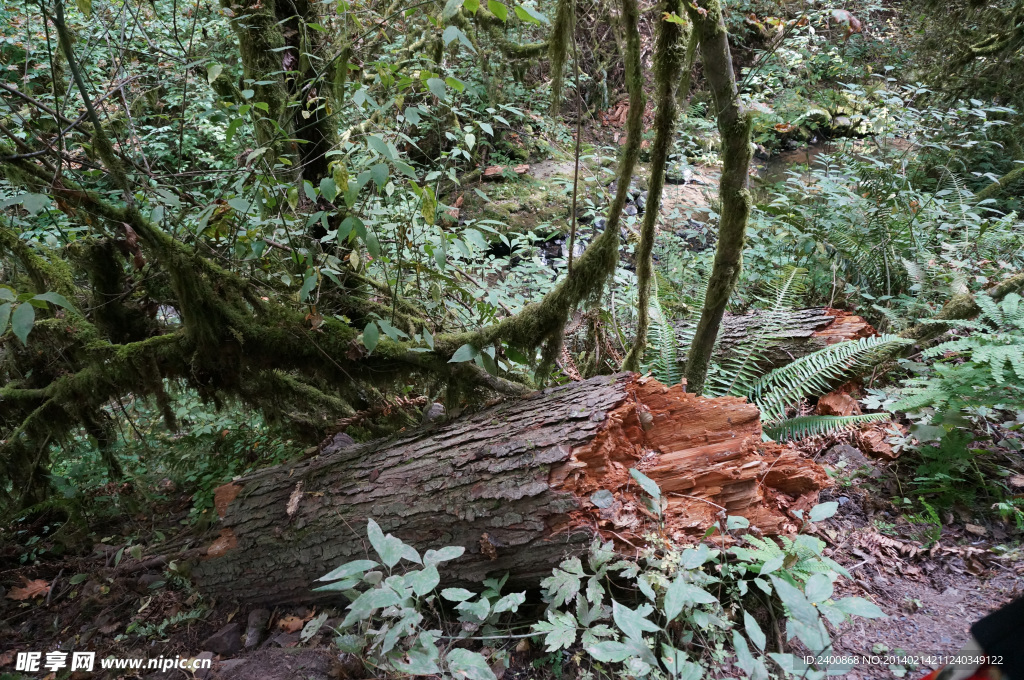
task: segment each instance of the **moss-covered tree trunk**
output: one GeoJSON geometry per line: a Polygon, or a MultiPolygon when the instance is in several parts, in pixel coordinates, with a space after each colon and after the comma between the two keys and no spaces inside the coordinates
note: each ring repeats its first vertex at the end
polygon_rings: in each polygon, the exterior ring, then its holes
{"type": "Polygon", "coordinates": [[[326,43],[325,34],[309,27],[319,22],[316,4],[305,0],[246,0],[240,4],[227,0],[221,0],[238,40],[246,88],[254,91],[252,98],[244,102],[254,105],[253,115],[257,116],[256,141],[266,151],[264,157],[271,166],[281,157],[291,162],[297,178],[308,179],[315,185],[327,174],[328,159],[325,155],[337,141],[337,131],[331,112],[334,69],[346,66],[327,60],[316,62],[309,57],[322,51],[326,43]]]}
{"type": "Polygon", "coordinates": [[[739,101],[727,31],[719,0],[708,0],[701,5],[687,4],[686,8],[698,35],[705,76],[712,91],[721,139],[721,153],[723,167],[719,191],[721,206],[717,246],[704,304],[687,360],[686,379],[690,389],[698,395],[702,392],[711,355],[725,309],[740,276],[745,235],[751,204],[749,188],[749,169],[751,157],[751,117],[739,101]]]}
{"type": "Polygon", "coordinates": [[[628,470],[637,466],[660,485],[666,500],[664,531],[677,540],[700,534],[716,520],[719,506],[770,533],[796,523],[785,513],[812,505],[828,479],[822,467],[779,445],[762,442],[758,410],[742,398],[705,399],[628,373],[598,377],[513,400],[438,427],[333,451],[328,447],[315,459],[260,471],[219,488],[216,497],[220,533],[193,570],[194,581],[203,592],[228,599],[266,603],[299,602],[336,594],[311,592],[317,578],[344,562],[373,556],[364,538],[368,517],[421,551],[449,545],[465,546],[466,554],[441,571],[445,583],[479,582],[485,575],[509,572],[517,584],[546,575],[567,553],[582,552],[597,534],[631,551],[655,525],[628,470]],[[612,494],[597,504],[591,498],[602,489],[612,494]]]}
{"type": "Polygon", "coordinates": [[[660,17],[655,45],[654,62],[657,91],[656,96],[655,137],[651,158],[651,171],[649,183],[647,205],[636,255],[636,262],[639,293],[638,323],[635,340],[624,361],[623,368],[627,370],[638,370],[645,346],[649,323],[649,312],[653,263],[652,255],[667,164],[677,117],[676,87],[679,82],[684,58],[684,44],[689,33],[688,26],[666,19],[674,15],[678,17],[682,12],[682,2],[678,0],[665,0],[655,14],[660,17]]]}

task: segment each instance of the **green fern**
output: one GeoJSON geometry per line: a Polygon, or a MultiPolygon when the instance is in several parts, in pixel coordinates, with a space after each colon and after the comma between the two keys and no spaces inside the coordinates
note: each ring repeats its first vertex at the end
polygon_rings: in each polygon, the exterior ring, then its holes
{"type": "Polygon", "coordinates": [[[751,388],[764,372],[759,368],[765,361],[765,350],[787,330],[785,326],[785,313],[793,308],[798,298],[805,290],[806,270],[794,267],[786,269],[777,282],[770,285],[775,294],[771,306],[764,314],[755,331],[734,349],[730,356],[709,377],[705,392],[706,396],[747,396],[751,388]]]}
{"type": "Polygon", "coordinates": [[[761,566],[773,560],[782,560],[787,566],[791,561],[793,565],[778,573],[784,578],[790,576],[794,581],[804,582],[814,574],[835,571],[849,578],[848,572],[839,564],[822,554],[825,543],[809,535],[799,535],[795,541],[784,536],[777,537],[782,546],[775,543],[772,539],[746,535],[745,539],[752,547],[735,546],[728,550],[741,560],[757,563],[761,566]]]}
{"type": "Polygon", "coordinates": [[[779,441],[794,439],[800,439],[813,436],[833,434],[864,423],[883,421],[890,419],[889,413],[874,413],[861,415],[839,416],[821,415],[799,416],[785,420],[776,425],[765,426],[764,434],[771,439],[779,441]]]}
{"type": "Polygon", "coordinates": [[[892,335],[882,335],[838,343],[800,358],[785,366],[773,370],[753,384],[747,395],[761,410],[763,423],[769,428],[777,426],[785,420],[787,411],[806,396],[826,393],[837,383],[850,377],[854,370],[869,364],[873,358],[878,356],[880,350],[895,345],[909,344],[908,340],[892,335]]]}
{"type": "Polygon", "coordinates": [[[647,338],[647,354],[653,351],[655,355],[654,360],[646,367],[658,380],[667,385],[675,385],[682,381],[682,370],[677,353],[677,341],[674,328],[667,319],[662,306],[659,295],[659,287],[657,277],[653,277],[651,282],[652,292],[649,310],[650,322],[647,338]]]}

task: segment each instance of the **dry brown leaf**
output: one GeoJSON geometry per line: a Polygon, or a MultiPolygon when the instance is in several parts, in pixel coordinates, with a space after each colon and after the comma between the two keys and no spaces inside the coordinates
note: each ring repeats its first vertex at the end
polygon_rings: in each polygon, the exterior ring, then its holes
{"type": "Polygon", "coordinates": [[[30,581],[27,577],[21,576],[26,586],[22,587],[13,587],[7,597],[14,600],[27,600],[38,596],[42,596],[49,593],[50,587],[47,581],[40,579],[30,581]]]}
{"type": "Polygon", "coordinates": [[[12,664],[14,661],[14,651],[8,651],[0,655],[0,667],[6,666],[12,664]]]}
{"type": "Polygon", "coordinates": [[[291,615],[278,620],[278,627],[283,631],[287,633],[294,633],[302,630],[304,623],[302,619],[293,615],[291,615]]]}

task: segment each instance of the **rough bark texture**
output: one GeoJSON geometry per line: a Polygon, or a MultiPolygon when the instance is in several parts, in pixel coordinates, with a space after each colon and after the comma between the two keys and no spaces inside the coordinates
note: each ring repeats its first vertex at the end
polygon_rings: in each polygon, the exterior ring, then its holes
{"type": "Polygon", "coordinates": [[[271,468],[237,480],[218,489],[216,506],[221,518],[220,535],[193,571],[197,585],[208,594],[250,602],[276,603],[314,600],[313,580],[342,563],[366,557],[369,547],[364,538],[367,518],[421,550],[449,545],[465,545],[466,555],[446,565],[441,576],[449,583],[478,581],[488,574],[510,572],[515,582],[536,581],[568,553],[583,551],[597,533],[631,551],[656,524],[644,507],[628,470],[636,466],[660,484],[668,500],[665,531],[678,541],[701,534],[723,509],[730,515],[744,515],[767,533],[796,529],[787,511],[811,506],[828,479],[820,466],[775,443],[762,443],[758,409],[739,398],[704,399],[624,372],[546,390],[431,429],[332,451],[330,446],[316,459],[271,468]],[[612,492],[615,501],[601,510],[588,499],[600,488],[612,492]]]}
{"type": "Polygon", "coordinates": [[[711,88],[715,102],[718,126],[721,136],[722,173],[719,186],[721,209],[717,247],[705,297],[705,302],[688,356],[685,374],[692,392],[700,394],[703,390],[713,348],[726,307],[740,275],[747,223],[752,201],[748,186],[751,155],[751,114],[740,104],[724,17],[719,0],[705,0],[705,8],[691,2],[686,8],[699,39],[705,77],[711,88]]]}
{"type": "MultiPolygon", "coordinates": [[[[759,311],[738,315],[726,314],[722,320],[714,356],[719,360],[744,349],[751,339],[767,322],[782,328],[762,351],[766,362],[761,368],[768,369],[778,367],[837,342],[877,335],[877,331],[862,317],[844,311],[828,308],[811,308],[787,312],[782,316],[775,314],[771,319],[766,312],[759,311]]],[[[677,324],[677,333],[681,339],[686,337],[685,329],[693,325],[684,322],[677,324]]]]}

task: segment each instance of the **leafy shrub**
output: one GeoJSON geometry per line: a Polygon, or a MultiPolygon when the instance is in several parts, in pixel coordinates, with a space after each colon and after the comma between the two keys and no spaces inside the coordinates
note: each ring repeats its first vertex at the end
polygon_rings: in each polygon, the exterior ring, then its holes
{"type": "MultiPolygon", "coordinates": [[[[449,547],[420,553],[368,520],[368,537],[380,561],[357,559],[321,577],[319,591],[341,591],[351,601],[335,642],[341,650],[357,655],[377,671],[476,680],[495,680],[493,665],[507,663],[503,651],[490,658],[464,647],[467,641],[509,640],[521,637],[538,637],[548,654],[576,648],[579,663],[587,662],[585,677],[700,678],[706,670],[730,661],[742,669],[745,678],[768,679],[770,663],[787,677],[822,678],[834,667],[809,667],[801,658],[782,650],[785,641],[799,640],[808,650],[819,654],[832,648],[826,621],[837,627],[854,615],[872,618],[884,615],[878,607],[861,597],[834,598],[834,583],[847,572],[823,554],[824,542],[804,534],[780,544],[748,534],[749,524],[743,517],[728,517],[711,529],[732,534],[738,545],[725,550],[706,542],[682,549],[654,533],[638,560],[624,559],[608,544],[595,539],[586,558],[567,558],[541,584],[546,611],[526,634],[511,635],[509,618],[526,600],[525,592],[500,595],[506,579],[488,579],[481,595],[460,587],[435,591],[440,582],[439,565],[462,555],[463,547],[449,547]],[[450,634],[429,625],[426,610],[439,614],[444,601],[457,612],[458,624],[450,634]],[[401,561],[420,566],[397,573],[401,561]],[[774,625],[772,644],[762,626],[774,625]]],[[[634,469],[632,475],[650,495],[648,505],[660,514],[661,494],[654,482],[634,469]]],[[[825,503],[810,510],[809,520],[822,521],[835,513],[837,503],[825,503]]]]}

